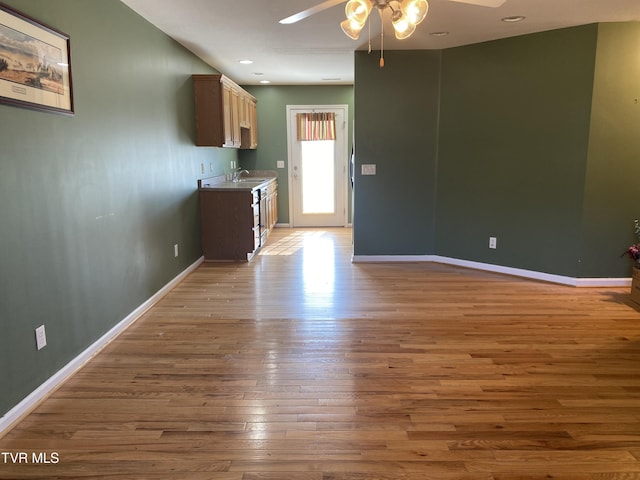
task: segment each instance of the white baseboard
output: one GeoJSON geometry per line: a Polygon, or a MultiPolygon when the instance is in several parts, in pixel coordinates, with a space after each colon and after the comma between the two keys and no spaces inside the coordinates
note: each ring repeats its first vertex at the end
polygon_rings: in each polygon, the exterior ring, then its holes
{"type": "Polygon", "coordinates": [[[352,255],[352,263],[395,262],[431,262],[451,265],[526,278],[553,283],[577,287],[626,287],[631,285],[631,278],[576,278],[516,268],[458,259],[434,255],[352,255]]]}
{"type": "Polygon", "coordinates": [[[408,262],[435,262],[436,256],[430,255],[352,255],[352,263],[377,263],[408,262]]]}
{"type": "MultiPolygon", "coordinates": [[[[275,226],[275,228],[293,228],[290,223],[276,223],[275,226]]],[[[352,223],[348,223],[344,228],[352,228],[352,223]]],[[[326,227],[329,228],[335,228],[333,227],[326,227]]],[[[334,227],[337,228],[342,228],[340,227],[334,227]]],[[[306,228],[304,227],[299,227],[302,228],[306,228]]],[[[317,227],[318,228],[323,228],[321,227],[317,227]]],[[[311,227],[311,228],[315,228],[315,227],[311,227]]]]}
{"type": "Polygon", "coordinates": [[[576,287],[630,287],[632,282],[632,278],[612,278],[576,278],[576,287]]]}
{"type": "Polygon", "coordinates": [[[139,318],[202,263],[205,258],[201,257],[192,264],[122,320],[86,349],[43,383],[19,403],[0,418],[0,439],[14,425],[35,408],[64,382],[139,318]]]}

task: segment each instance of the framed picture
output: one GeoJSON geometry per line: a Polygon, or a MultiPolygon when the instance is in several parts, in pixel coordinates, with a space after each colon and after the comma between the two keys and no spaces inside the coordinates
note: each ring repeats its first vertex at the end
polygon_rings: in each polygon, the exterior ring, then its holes
{"type": "Polygon", "coordinates": [[[70,40],[69,36],[37,21],[5,5],[0,2],[0,103],[69,115],[74,115],[71,75],[70,40]]]}

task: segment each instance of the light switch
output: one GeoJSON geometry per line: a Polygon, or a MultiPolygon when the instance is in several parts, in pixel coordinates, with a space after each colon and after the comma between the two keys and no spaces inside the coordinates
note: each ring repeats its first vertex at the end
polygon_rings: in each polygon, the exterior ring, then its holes
{"type": "Polygon", "coordinates": [[[361,174],[364,175],[376,175],[376,164],[362,164],[361,169],[361,174]]]}
{"type": "Polygon", "coordinates": [[[44,325],[42,325],[35,329],[36,340],[36,344],[37,350],[41,350],[43,348],[47,345],[46,334],[44,325]]]}

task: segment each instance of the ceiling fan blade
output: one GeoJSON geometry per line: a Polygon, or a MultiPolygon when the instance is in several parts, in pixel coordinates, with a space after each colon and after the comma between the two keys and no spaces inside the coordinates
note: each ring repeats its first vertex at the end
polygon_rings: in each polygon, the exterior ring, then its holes
{"type": "Polygon", "coordinates": [[[308,17],[312,15],[347,1],[348,0],[326,0],[312,7],[285,18],[279,21],[279,23],[284,24],[290,24],[295,23],[308,17]]]}
{"type": "Polygon", "coordinates": [[[507,0],[448,0],[451,1],[467,4],[496,8],[502,6],[507,0]]]}

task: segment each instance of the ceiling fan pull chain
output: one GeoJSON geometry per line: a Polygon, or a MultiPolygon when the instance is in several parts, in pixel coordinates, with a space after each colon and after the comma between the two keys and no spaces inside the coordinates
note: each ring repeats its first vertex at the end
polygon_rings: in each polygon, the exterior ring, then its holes
{"type": "Polygon", "coordinates": [[[371,45],[371,21],[369,21],[368,24],[368,54],[370,54],[372,50],[371,45]]]}
{"type": "Polygon", "coordinates": [[[381,51],[380,64],[379,62],[380,68],[384,68],[384,25],[383,18],[382,9],[378,9],[379,14],[381,21],[381,51]]]}

